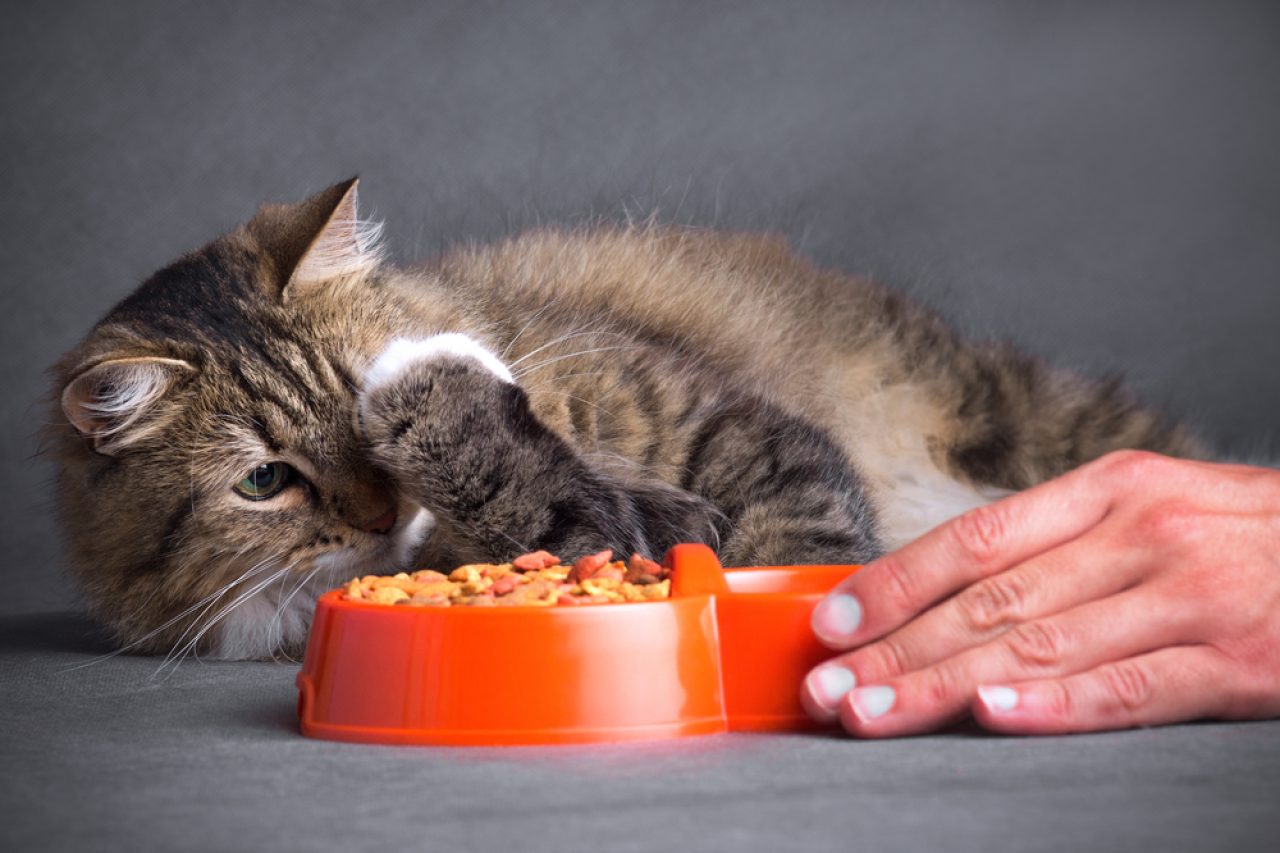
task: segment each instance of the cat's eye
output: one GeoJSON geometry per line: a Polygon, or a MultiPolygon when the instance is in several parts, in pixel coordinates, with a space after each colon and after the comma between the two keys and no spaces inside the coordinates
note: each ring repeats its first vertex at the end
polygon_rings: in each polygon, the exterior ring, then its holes
{"type": "Polygon", "coordinates": [[[234,486],[235,492],[250,500],[263,500],[273,497],[286,487],[295,478],[296,471],[286,463],[277,461],[261,465],[256,468],[234,486]]]}

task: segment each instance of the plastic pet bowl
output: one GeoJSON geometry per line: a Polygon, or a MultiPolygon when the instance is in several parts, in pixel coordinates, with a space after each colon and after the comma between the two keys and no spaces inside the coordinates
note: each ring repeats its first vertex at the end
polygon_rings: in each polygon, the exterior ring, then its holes
{"type": "Polygon", "coordinates": [[[700,545],[679,545],[664,558],[673,571],[669,600],[570,607],[429,608],[388,606],[343,600],[340,589],[319,598],[298,683],[300,729],[305,736],[335,740],[392,744],[494,745],[579,743],[665,738],[735,731],[801,730],[814,727],[798,703],[801,680],[812,667],[833,655],[810,634],[809,615],[818,598],[858,567],[824,566],[721,568],[712,550],[700,545]]]}

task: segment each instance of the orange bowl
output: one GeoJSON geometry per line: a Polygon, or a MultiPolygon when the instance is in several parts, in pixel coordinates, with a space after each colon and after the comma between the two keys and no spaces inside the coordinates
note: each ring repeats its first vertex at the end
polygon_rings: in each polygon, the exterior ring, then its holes
{"type": "Polygon", "coordinates": [[[739,730],[773,730],[811,727],[798,702],[800,683],[808,669],[828,655],[810,634],[807,617],[820,595],[856,568],[848,566],[722,569],[711,550],[702,545],[680,545],[665,558],[672,571],[672,596],[669,600],[568,608],[429,608],[384,606],[344,600],[340,589],[319,598],[298,683],[301,732],[309,737],[373,743],[470,745],[576,743],[676,737],[739,730]]]}

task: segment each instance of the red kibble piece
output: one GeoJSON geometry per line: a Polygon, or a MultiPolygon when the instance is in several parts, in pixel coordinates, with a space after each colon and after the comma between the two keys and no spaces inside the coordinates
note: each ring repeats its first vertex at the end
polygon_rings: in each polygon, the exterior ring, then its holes
{"type": "Polygon", "coordinates": [[[512,562],[514,568],[524,571],[532,571],[546,569],[560,564],[560,558],[543,550],[517,556],[512,562]]]}
{"type": "Polygon", "coordinates": [[[602,568],[608,564],[612,557],[612,550],[607,549],[595,554],[585,556],[577,560],[568,574],[567,580],[572,583],[579,583],[583,580],[594,576],[602,568]]]}
{"type": "Polygon", "coordinates": [[[660,578],[666,573],[660,564],[637,553],[633,553],[627,563],[627,568],[625,580],[632,583],[636,583],[640,577],[647,575],[656,578],[660,578]]]}
{"type": "Polygon", "coordinates": [[[557,599],[556,606],[578,606],[608,603],[609,599],[605,596],[597,595],[562,595],[557,599]]]}
{"type": "Polygon", "coordinates": [[[607,565],[595,572],[592,576],[592,580],[611,580],[620,581],[624,580],[625,571],[621,565],[614,564],[612,565],[607,565]]]}
{"type": "Polygon", "coordinates": [[[500,596],[505,595],[513,591],[518,586],[517,576],[513,574],[508,574],[500,577],[495,580],[490,590],[495,596],[500,596]]]}

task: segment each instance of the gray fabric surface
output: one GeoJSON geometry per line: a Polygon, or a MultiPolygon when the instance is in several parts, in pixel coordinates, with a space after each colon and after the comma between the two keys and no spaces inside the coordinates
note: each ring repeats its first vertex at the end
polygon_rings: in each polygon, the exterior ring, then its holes
{"type": "Polygon", "coordinates": [[[0,850],[514,849],[1275,850],[1280,724],[1202,725],[1064,739],[1007,740],[963,732],[879,744],[812,737],[728,737],[625,748],[496,750],[395,749],[309,742],[295,733],[292,665],[184,663],[169,679],[151,679],[159,660],[122,657],[67,672],[95,654],[86,621],[60,612],[74,606],[51,520],[47,464],[33,459],[47,367],[147,273],[246,218],[262,199],[296,199],[356,172],[399,260],[413,260],[456,240],[487,239],[532,223],[657,212],[666,221],[783,232],[816,261],[873,277],[925,300],[975,335],[1008,337],[1053,360],[1092,371],[1125,370],[1136,390],[1231,451],[1278,451],[1280,334],[1280,6],[1274,3],[668,3],[31,3],[7,9],[0,33],[0,150],[7,204],[0,206],[0,589],[0,850]]]}
{"type": "Polygon", "coordinates": [[[1011,739],[965,731],[889,742],[860,742],[820,736],[723,736],[620,746],[492,749],[379,747],[311,741],[296,734],[294,665],[188,662],[157,677],[159,659],[122,657],[76,669],[96,651],[87,622],[72,615],[9,616],[0,621],[0,666],[3,694],[0,847],[6,850],[130,850],[391,849],[472,850],[813,850],[1222,851],[1274,850],[1280,821],[1280,722],[1198,725],[1065,738],[1011,739]]]}

